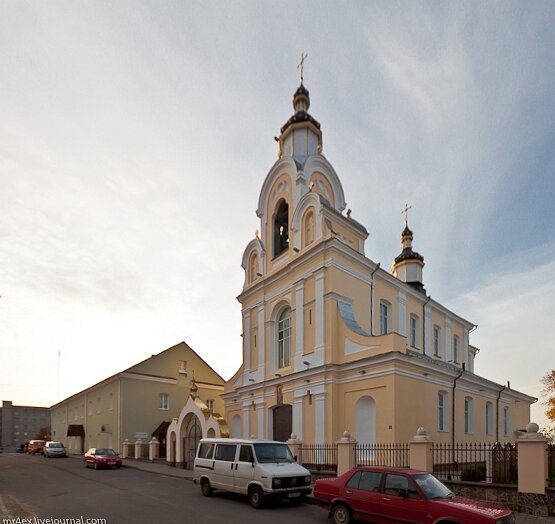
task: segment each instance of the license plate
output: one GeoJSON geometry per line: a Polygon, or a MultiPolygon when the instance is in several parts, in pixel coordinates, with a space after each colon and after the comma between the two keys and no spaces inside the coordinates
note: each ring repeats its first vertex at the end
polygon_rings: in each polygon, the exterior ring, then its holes
{"type": "Polygon", "coordinates": [[[292,493],[288,494],[289,499],[290,498],[293,498],[300,497],[300,493],[292,493]]]}
{"type": "Polygon", "coordinates": [[[115,465],[115,461],[108,461],[108,465],[115,465]]]}

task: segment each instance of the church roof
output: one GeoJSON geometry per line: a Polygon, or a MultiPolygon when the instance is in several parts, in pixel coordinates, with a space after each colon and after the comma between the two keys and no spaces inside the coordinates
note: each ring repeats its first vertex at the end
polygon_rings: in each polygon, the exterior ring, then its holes
{"type": "Polygon", "coordinates": [[[293,95],[293,106],[295,110],[295,114],[289,119],[281,129],[282,134],[292,125],[297,123],[308,122],[312,124],[318,129],[320,129],[320,123],[313,118],[307,111],[310,106],[310,101],[309,92],[302,82],[293,95]]]}
{"type": "Polygon", "coordinates": [[[410,247],[404,248],[401,254],[395,258],[395,263],[397,263],[408,260],[419,260],[420,262],[424,262],[424,257],[417,252],[413,251],[411,246],[410,247]]]}

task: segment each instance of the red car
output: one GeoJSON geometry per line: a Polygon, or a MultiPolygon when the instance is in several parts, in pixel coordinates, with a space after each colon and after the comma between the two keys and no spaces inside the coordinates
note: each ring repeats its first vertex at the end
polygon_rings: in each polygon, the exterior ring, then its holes
{"type": "Polygon", "coordinates": [[[314,487],[313,496],[319,504],[327,508],[335,524],[350,524],[355,519],[376,523],[402,522],[440,524],[513,524],[515,520],[514,514],[509,510],[498,505],[477,500],[456,496],[434,476],[427,472],[408,469],[402,470],[382,467],[357,467],[336,478],[317,480],[314,487]]]}
{"type": "Polygon", "coordinates": [[[114,467],[118,469],[121,468],[122,460],[118,454],[113,449],[101,448],[91,448],[84,454],[84,463],[86,467],[92,466],[96,469],[114,467]]]}

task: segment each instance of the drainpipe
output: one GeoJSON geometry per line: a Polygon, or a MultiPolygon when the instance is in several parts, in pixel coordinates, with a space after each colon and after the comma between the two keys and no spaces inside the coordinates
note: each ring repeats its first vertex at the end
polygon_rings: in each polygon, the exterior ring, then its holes
{"type": "Polygon", "coordinates": [[[426,320],[425,309],[426,305],[430,302],[431,298],[431,295],[427,297],[427,301],[423,304],[423,310],[422,318],[423,320],[422,337],[423,347],[422,345],[423,353],[424,354],[426,354],[425,338],[426,334],[426,320]]]}
{"type": "Polygon", "coordinates": [[[452,452],[453,456],[452,460],[454,463],[455,443],[455,396],[456,384],[457,382],[465,372],[465,363],[462,364],[462,369],[458,376],[454,380],[452,388],[452,452]]]}
{"type": "Polygon", "coordinates": [[[498,396],[496,402],[496,442],[499,442],[499,403],[502,392],[506,389],[506,386],[502,386],[502,387],[498,392],[498,396]]]}
{"type": "Polygon", "coordinates": [[[373,304],[374,284],[374,280],[373,276],[380,267],[381,263],[379,262],[378,261],[376,268],[372,271],[370,276],[371,280],[371,293],[370,300],[371,298],[370,311],[370,319],[371,323],[370,328],[370,335],[373,336],[374,334],[374,323],[373,304]]]}

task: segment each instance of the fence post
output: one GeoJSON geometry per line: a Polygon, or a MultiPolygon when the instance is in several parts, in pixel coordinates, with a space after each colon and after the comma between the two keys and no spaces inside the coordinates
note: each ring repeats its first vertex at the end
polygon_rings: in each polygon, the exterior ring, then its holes
{"type": "Polygon", "coordinates": [[[545,494],[548,474],[547,445],[547,440],[542,434],[538,433],[539,428],[536,423],[529,423],[526,427],[526,432],[518,438],[518,492],[527,493],[545,494]]]}
{"type": "Polygon", "coordinates": [[[292,433],[289,438],[286,442],[290,448],[291,452],[296,459],[297,463],[301,464],[302,459],[301,454],[301,450],[302,440],[298,439],[296,434],[292,433]]]}
{"type": "Polygon", "coordinates": [[[432,473],[433,471],[433,454],[432,449],[433,443],[431,438],[423,427],[419,427],[417,430],[417,434],[410,439],[409,444],[409,465],[411,469],[415,469],[425,471],[432,473]]]}
{"type": "Polygon", "coordinates": [[[130,455],[130,453],[129,448],[131,444],[127,438],[126,438],[122,444],[122,458],[125,459],[129,457],[130,455]]]}
{"type": "Polygon", "coordinates": [[[341,439],[336,442],[337,448],[337,476],[339,476],[356,466],[356,458],[355,454],[356,440],[352,438],[349,432],[345,431],[341,439]]]}
{"type": "Polygon", "coordinates": [[[158,442],[156,437],[152,437],[152,439],[149,443],[149,460],[152,461],[158,458],[159,458],[159,447],[160,443],[158,442]]]}
{"type": "Polygon", "coordinates": [[[136,459],[140,459],[142,455],[142,443],[141,439],[139,439],[135,442],[134,447],[134,458],[136,459]]]}

